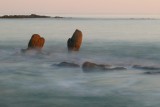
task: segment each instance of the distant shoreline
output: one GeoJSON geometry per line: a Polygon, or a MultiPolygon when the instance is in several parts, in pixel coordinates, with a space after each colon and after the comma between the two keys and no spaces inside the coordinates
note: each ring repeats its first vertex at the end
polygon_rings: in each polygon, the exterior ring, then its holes
{"type": "Polygon", "coordinates": [[[56,19],[74,19],[89,20],[160,20],[160,18],[151,18],[147,17],[149,18],[145,17],[147,18],[143,17],[145,18],[141,17],[105,17],[107,18],[103,17],[79,17],[81,16],[77,17],[69,17],[55,16],[49,16],[43,15],[31,14],[29,15],[6,15],[0,16],[0,19],[34,19],[38,18],[36,19],[40,18],[51,19],[51,18],[56,19]]]}
{"type": "Polygon", "coordinates": [[[26,18],[63,18],[65,17],[56,16],[54,17],[42,15],[32,14],[30,15],[6,15],[0,16],[0,19],[12,19],[17,18],[15,19],[26,18]]]}

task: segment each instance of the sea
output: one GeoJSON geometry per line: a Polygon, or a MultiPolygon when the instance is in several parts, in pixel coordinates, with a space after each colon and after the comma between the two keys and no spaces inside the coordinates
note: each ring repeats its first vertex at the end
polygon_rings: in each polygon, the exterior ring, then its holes
{"type": "Polygon", "coordinates": [[[0,107],[160,107],[160,69],[151,69],[160,67],[160,18],[136,18],[132,17],[128,18],[101,17],[67,17],[65,18],[51,18],[47,19],[43,18],[27,19],[0,19],[0,107]],[[114,66],[119,66],[127,68],[126,70],[118,70],[101,72],[99,71],[84,72],[82,68],[83,63],[87,61],[99,64],[108,64],[114,66]],[[33,34],[38,34],[45,38],[46,41],[41,53],[31,51],[24,53],[20,50],[27,48],[29,40],[33,34]],[[82,30],[83,35],[83,41],[80,50],[77,52],[68,52],[67,45],[67,41],[73,34],[76,29],[82,30]],[[63,62],[68,62],[81,65],[77,68],[65,67],[58,67],[54,65],[63,62]],[[134,65],[144,66],[141,69],[134,69],[134,65]]]}

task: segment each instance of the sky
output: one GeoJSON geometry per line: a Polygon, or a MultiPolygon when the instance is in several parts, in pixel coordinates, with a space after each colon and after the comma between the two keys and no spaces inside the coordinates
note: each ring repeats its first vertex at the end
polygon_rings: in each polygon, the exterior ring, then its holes
{"type": "Polygon", "coordinates": [[[111,14],[115,15],[122,14],[126,15],[131,14],[145,14],[150,15],[148,14],[160,15],[160,0],[0,0],[0,14],[29,14],[33,13],[44,14],[57,14],[55,13],[62,14],[111,14]]]}

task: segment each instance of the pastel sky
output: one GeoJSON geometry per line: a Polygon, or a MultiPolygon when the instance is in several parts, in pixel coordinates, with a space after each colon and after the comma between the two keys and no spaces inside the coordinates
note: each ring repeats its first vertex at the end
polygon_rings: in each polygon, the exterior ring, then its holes
{"type": "Polygon", "coordinates": [[[61,13],[70,14],[153,14],[160,15],[160,0],[0,0],[0,14],[28,14],[32,13],[47,14],[61,13]]]}

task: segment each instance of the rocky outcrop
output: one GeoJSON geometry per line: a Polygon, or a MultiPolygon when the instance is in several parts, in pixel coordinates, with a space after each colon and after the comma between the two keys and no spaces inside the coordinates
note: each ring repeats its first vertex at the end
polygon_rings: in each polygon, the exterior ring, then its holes
{"type": "Polygon", "coordinates": [[[21,49],[21,52],[24,53],[31,51],[33,51],[33,50],[39,53],[39,51],[40,53],[42,48],[43,48],[45,41],[45,39],[39,35],[38,34],[34,34],[34,36],[33,34],[28,44],[28,48],[26,49],[21,49]]]}
{"type": "Polygon", "coordinates": [[[111,65],[98,64],[90,62],[84,62],[82,66],[82,68],[84,72],[88,72],[101,71],[108,71],[121,70],[126,70],[126,68],[122,67],[111,67],[111,65]]]}
{"type": "Polygon", "coordinates": [[[67,67],[76,68],[81,66],[79,65],[74,63],[66,62],[62,62],[58,64],[55,64],[55,66],[62,67],[67,67]]]}
{"type": "Polygon", "coordinates": [[[68,50],[71,51],[79,51],[80,47],[81,47],[82,39],[82,32],[81,31],[77,29],[74,33],[72,37],[68,39],[67,46],[68,46],[68,50]]]}
{"type": "Polygon", "coordinates": [[[38,34],[34,34],[34,36],[33,34],[28,44],[28,49],[35,49],[39,50],[43,48],[45,41],[45,39],[39,35],[38,34]]]}
{"type": "Polygon", "coordinates": [[[84,62],[82,66],[83,71],[85,72],[98,71],[105,71],[106,70],[105,65],[99,65],[95,63],[89,62],[84,62]]]}

